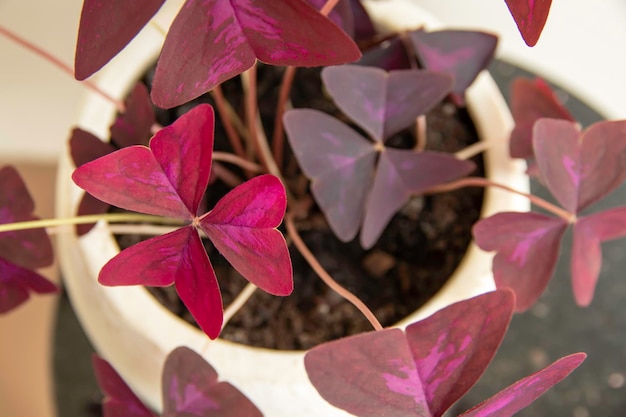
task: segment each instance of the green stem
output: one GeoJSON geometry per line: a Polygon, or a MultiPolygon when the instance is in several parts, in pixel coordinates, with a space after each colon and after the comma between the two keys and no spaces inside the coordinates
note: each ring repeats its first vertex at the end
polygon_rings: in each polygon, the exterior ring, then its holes
{"type": "Polygon", "coordinates": [[[180,224],[182,220],[157,216],[133,213],[110,213],[108,214],[87,215],[68,218],[46,219],[19,222],[4,224],[0,224],[0,233],[4,232],[15,231],[39,228],[55,227],[67,225],[89,224],[94,223],[100,220],[105,220],[112,223],[133,222],[146,222],[162,224],[180,224]]]}

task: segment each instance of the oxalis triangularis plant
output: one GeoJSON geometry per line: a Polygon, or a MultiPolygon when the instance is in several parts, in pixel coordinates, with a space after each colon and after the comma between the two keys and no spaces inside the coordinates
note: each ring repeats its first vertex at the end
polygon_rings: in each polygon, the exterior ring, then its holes
{"type": "MultiPolygon", "coordinates": [[[[289,196],[280,179],[280,150],[272,154],[257,127],[255,101],[255,61],[294,66],[333,65],[356,60],[361,52],[344,32],[325,18],[336,2],[315,2],[322,14],[300,0],[288,0],[278,7],[275,2],[203,2],[188,0],[167,34],[151,94],[155,104],[171,108],[212,89],[222,121],[229,125],[228,106],[220,98],[220,84],[247,69],[246,127],[263,167],[245,159],[230,128],[235,155],[214,155],[248,170],[266,172],[238,185],[207,212],[201,202],[211,175],[214,115],[212,107],[200,104],[168,127],[158,128],[148,146],[138,145],[155,126],[140,89],[119,109],[123,112],[113,129],[126,147],[112,152],[107,145],[84,146],[74,135],[72,151],[80,165],[72,177],[78,185],[107,204],[149,215],[87,215],[57,222],[76,224],[105,219],[112,221],[151,221],[178,225],[177,229],[138,244],[120,253],[103,268],[98,279],[104,285],[173,285],[206,335],[216,338],[223,326],[221,297],[210,262],[199,240],[204,233],[232,265],[253,284],[275,295],[289,295],[293,286],[287,245],[277,226],[282,222],[289,196]]],[[[554,269],[560,238],[567,227],[574,227],[573,285],[577,301],[586,306],[591,300],[601,261],[600,242],[625,235],[623,207],[581,217],[580,212],[612,191],[623,181],[623,122],[601,122],[581,132],[539,81],[536,92],[548,109],[530,105],[520,92],[521,109],[513,109],[519,128],[531,133],[521,139],[532,152],[515,156],[533,159],[537,174],[564,208],[527,196],[555,216],[532,213],[502,213],[479,222],[473,230],[479,246],[496,252],[493,275],[502,289],[451,306],[405,330],[383,329],[363,304],[355,300],[378,331],[320,345],[306,354],[306,367],[312,382],[327,401],[356,415],[440,415],[476,381],[500,344],[513,310],[526,310],[542,292],[554,269]],[[557,115],[567,120],[543,119],[557,115]]],[[[423,114],[447,96],[462,105],[464,91],[493,55],[496,40],[489,35],[452,31],[429,33],[418,29],[389,41],[409,50],[387,49],[383,54],[387,69],[420,63],[423,69],[386,70],[351,66],[326,68],[322,75],[326,89],[340,109],[370,140],[343,122],[313,110],[283,111],[294,69],[287,70],[277,113],[274,147],[279,150],[283,117],[290,144],[305,174],[312,179],[311,191],[340,240],[352,240],[360,230],[361,245],[371,247],[393,214],[414,195],[441,192],[465,186],[500,186],[481,178],[460,178],[473,171],[472,163],[453,156],[423,150],[423,114]],[[416,123],[416,150],[399,150],[385,145],[391,136],[416,123]]],[[[0,312],[17,307],[31,292],[50,293],[57,288],[32,270],[52,262],[49,240],[42,228],[55,222],[32,222],[33,202],[14,168],[1,169],[0,232],[0,312]]],[[[108,2],[85,1],[77,51],[76,76],[85,79],[121,49],[161,6],[163,1],[108,2]]],[[[254,406],[238,399],[233,387],[217,381],[216,372],[183,347],[173,352],[164,368],[164,415],[205,412],[214,404],[237,415],[259,415],[254,406]]],[[[463,415],[512,415],[578,366],[585,354],[574,354],[511,386],[463,415]]],[[[112,411],[124,415],[127,406],[150,416],[109,366],[95,358],[95,366],[112,411]]],[[[506,2],[528,44],[536,42],[551,2],[506,2]]],[[[291,200],[286,222],[289,237],[306,253],[292,222],[303,206],[291,200]]],[[[333,18],[350,31],[350,4],[343,2],[333,18]]],[[[103,204],[84,203],[83,212],[100,211],[103,204]]],[[[310,255],[305,256],[329,279],[310,255]]]]}

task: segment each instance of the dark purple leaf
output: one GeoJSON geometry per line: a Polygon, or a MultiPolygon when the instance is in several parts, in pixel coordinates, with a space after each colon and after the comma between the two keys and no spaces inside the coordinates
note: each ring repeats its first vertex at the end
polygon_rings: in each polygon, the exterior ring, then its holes
{"type": "Polygon", "coordinates": [[[557,200],[571,213],[577,213],[609,194],[626,179],[626,172],[623,168],[626,163],[626,121],[606,121],[595,123],[581,133],[576,123],[564,120],[548,119],[540,119],[535,123],[533,141],[536,160],[543,180],[557,200]]]}
{"type": "Polygon", "coordinates": [[[548,16],[552,0],[505,0],[510,12],[513,17],[522,36],[525,42],[529,46],[534,46],[538,40],[545,24],[548,16]]]}
{"type": "Polygon", "coordinates": [[[377,153],[372,142],[368,141],[351,128],[327,114],[315,110],[299,109],[285,112],[284,123],[290,144],[301,167],[307,177],[312,179],[311,189],[315,198],[325,215],[333,231],[340,240],[349,241],[356,236],[363,217],[366,196],[370,185],[377,153]]]}
{"type": "Polygon", "coordinates": [[[354,64],[380,68],[387,71],[398,70],[405,70],[411,67],[405,44],[399,37],[394,37],[387,42],[379,44],[364,51],[361,59],[354,64]]]}
{"type": "Polygon", "coordinates": [[[572,254],[571,259],[571,268],[573,292],[577,303],[582,306],[588,306],[592,300],[596,283],[600,272],[602,260],[601,243],[607,241],[626,236],[626,207],[619,207],[582,217],[579,217],[574,225],[572,254]]]}
{"type": "Polygon", "coordinates": [[[449,76],[428,71],[410,70],[402,70],[387,72],[379,68],[346,65],[324,68],[321,75],[325,86],[339,108],[353,120],[367,131],[375,141],[383,141],[414,123],[417,116],[425,113],[441,101],[450,90],[452,81],[449,76]]]}
{"type": "Polygon", "coordinates": [[[147,87],[139,81],[135,86],[130,94],[125,100],[125,112],[117,117],[114,123],[110,128],[112,141],[117,147],[121,148],[136,145],[147,145],[151,135],[151,129],[155,121],[155,115],[147,87]]]}
{"type": "MultiPolygon", "coordinates": [[[[349,0],[339,0],[336,5],[328,16],[337,26],[341,27],[346,34],[352,38],[354,37],[354,18],[352,10],[351,1],[349,0]]],[[[326,4],[327,0],[306,0],[319,11],[326,4]]]]}
{"type": "Polygon", "coordinates": [[[110,0],[106,1],[98,0],[84,0],[81,14],[75,58],[75,77],[79,80],[84,80],[98,70],[127,45],[158,10],[165,0],[110,0]]]}
{"type": "Polygon", "coordinates": [[[360,57],[358,47],[342,30],[303,0],[283,0],[279,2],[263,0],[187,0],[169,30],[156,70],[152,94],[154,103],[161,107],[168,108],[184,103],[212,89],[220,83],[237,75],[250,68],[257,59],[263,62],[274,65],[318,66],[339,64],[354,61],[360,57]]]}
{"type": "Polygon", "coordinates": [[[0,314],[5,313],[17,307],[28,299],[31,292],[40,294],[53,293],[59,291],[56,285],[37,273],[33,271],[17,265],[6,260],[0,257],[0,314]]]}
{"type": "Polygon", "coordinates": [[[511,110],[515,123],[515,127],[511,134],[510,141],[510,154],[512,158],[522,158],[527,159],[534,158],[532,139],[533,125],[539,118],[550,118],[574,121],[572,116],[559,100],[547,83],[540,78],[530,79],[519,77],[512,82],[511,89],[511,110]]]}
{"type": "Polygon", "coordinates": [[[516,311],[520,312],[529,309],[545,289],[555,269],[562,237],[568,226],[566,220],[535,213],[523,213],[503,212],[479,221],[473,226],[473,235],[478,246],[482,249],[488,251],[497,251],[493,261],[493,273],[497,288],[512,288],[516,295],[517,302],[516,311]]]}
{"type": "Polygon", "coordinates": [[[103,401],[103,409],[105,417],[156,417],[136,396],[108,362],[94,354],[92,357],[92,364],[98,384],[105,397],[103,401]]]}
{"type": "Polygon", "coordinates": [[[163,417],[180,417],[191,416],[214,417],[262,417],[262,413],[258,409],[246,396],[229,383],[218,380],[218,375],[214,368],[195,352],[185,347],[179,347],[169,354],[164,365],[162,391],[164,405],[163,410],[163,417]]]}
{"type": "Polygon", "coordinates": [[[195,217],[201,199],[207,185],[210,172],[213,141],[214,116],[212,108],[208,105],[200,105],[186,113],[171,125],[159,131],[150,142],[150,148],[139,146],[128,147],[81,166],[74,171],[73,180],[81,187],[97,198],[114,206],[135,211],[190,220],[195,217]]]}
{"type": "Polygon", "coordinates": [[[319,345],[305,354],[305,365],[309,378],[322,397],[333,405],[360,417],[407,417],[411,416],[428,417],[438,417],[477,380],[489,363],[501,341],[510,320],[514,304],[514,297],[510,291],[500,290],[451,305],[430,317],[407,328],[406,335],[399,329],[390,329],[358,335],[319,345]]]}
{"type": "Polygon", "coordinates": [[[285,189],[277,177],[270,175],[263,175],[254,178],[238,186],[221,199],[213,209],[199,220],[199,225],[206,233],[219,251],[243,277],[270,294],[285,296],[293,292],[292,265],[286,243],[282,234],[276,229],[282,221],[286,208],[286,198],[285,189]]]}
{"type": "MultiPolygon", "coordinates": [[[[0,233],[0,257],[12,263],[27,269],[34,269],[51,265],[53,261],[53,253],[51,241],[45,229],[41,228],[0,233]]],[[[34,203],[24,182],[15,168],[11,166],[5,166],[0,169],[0,224],[5,224],[24,221],[35,220],[39,218],[34,215],[34,203]]]]}
{"type": "Polygon", "coordinates": [[[357,41],[369,39],[376,35],[376,30],[373,24],[366,11],[359,0],[349,0],[351,4],[352,9],[354,18],[354,37],[357,41]]]}
{"type": "Polygon", "coordinates": [[[464,98],[465,90],[469,87],[480,72],[488,66],[494,55],[497,42],[497,37],[491,34],[475,31],[453,30],[446,30],[431,32],[416,30],[408,33],[418,56],[426,69],[438,72],[448,73],[454,77],[454,85],[452,89],[453,97],[458,104],[464,104],[464,98]]]}
{"type": "Polygon", "coordinates": [[[475,165],[469,161],[462,161],[449,154],[434,152],[417,152],[390,148],[386,148],[380,155],[372,187],[366,202],[366,209],[360,238],[362,247],[367,249],[373,246],[394,214],[407,203],[412,195],[419,195],[427,189],[450,181],[466,175],[475,169],[475,165]]]}
{"type": "Polygon", "coordinates": [[[462,414],[460,417],[508,417],[512,416],[529,405],[553,386],[565,378],[585,360],[587,354],[581,353],[575,353],[562,358],[545,368],[529,376],[522,379],[475,407],[462,414]]]}

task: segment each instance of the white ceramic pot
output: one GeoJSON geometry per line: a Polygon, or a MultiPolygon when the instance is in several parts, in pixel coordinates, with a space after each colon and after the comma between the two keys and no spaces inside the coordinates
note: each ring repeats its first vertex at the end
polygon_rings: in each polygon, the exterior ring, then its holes
{"type": "MultiPolygon", "coordinates": [[[[280,351],[250,347],[222,340],[211,341],[201,332],[169,312],[142,287],[103,287],[98,284],[96,277],[103,264],[120,251],[105,223],[101,223],[89,234],[79,239],[70,233],[60,234],[58,240],[59,256],[67,288],[74,308],[86,332],[98,352],[112,363],[138,395],[154,408],[160,409],[160,375],[165,356],[177,346],[185,345],[202,354],[217,370],[221,379],[231,382],[243,392],[269,417],[330,417],[348,415],[323,401],[309,382],[304,369],[302,351],[280,351]]],[[[509,160],[507,140],[513,122],[497,87],[489,75],[483,74],[468,92],[468,106],[481,139],[489,143],[490,149],[485,155],[487,176],[493,180],[520,190],[528,190],[528,181],[524,173],[524,164],[509,160]]],[[[456,272],[429,303],[397,325],[402,326],[426,316],[451,303],[491,290],[494,286],[491,271],[491,257],[472,244],[456,272]]],[[[121,98],[156,57],[162,38],[155,30],[143,33],[123,56],[133,61],[117,60],[104,69],[98,79],[99,85],[114,96],[121,98]]],[[[393,0],[384,2],[368,2],[381,25],[412,28],[430,19],[411,2],[404,0],[393,0]]],[[[108,129],[116,110],[99,97],[91,96],[86,102],[79,126],[106,138],[108,129]]],[[[58,197],[58,217],[71,217],[82,192],[69,181],[72,166],[66,155],[61,161],[58,197]]],[[[524,198],[489,188],[485,193],[482,216],[505,210],[527,211],[530,205],[524,198]]]]}

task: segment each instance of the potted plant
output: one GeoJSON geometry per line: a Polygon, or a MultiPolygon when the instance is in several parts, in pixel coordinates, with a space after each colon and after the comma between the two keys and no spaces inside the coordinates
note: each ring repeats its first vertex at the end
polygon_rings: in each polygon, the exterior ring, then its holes
{"type": "MultiPolygon", "coordinates": [[[[274,169],[267,154],[263,154],[265,169],[277,175],[255,177],[225,196],[213,210],[204,214],[199,209],[206,184],[209,180],[214,116],[209,106],[202,105],[193,109],[173,124],[156,133],[149,147],[129,147],[82,166],[74,174],[75,181],[91,193],[117,206],[182,220],[180,227],[162,237],[147,241],[123,252],[104,266],[97,259],[85,267],[100,274],[100,281],[106,284],[123,285],[143,283],[160,286],[175,283],[179,294],[204,332],[215,338],[221,329],[221,304],[210,264],[199,248],[199,228],[209,237],[217,248],[243,276],[265,290],[278,295],[287,295],[291,290],[290,263],[282,237],[275,228],[280,224],[286,203],[285,191],[277,177],[282,171],[274,169]],[[209,280],[197,280],[208,272],[209,280]]],[[[401,90],[394,81],[405,77],[425,79],[418,93],[432,86],[435,91],[425,95],[424,101],[436,101],[450,92],[452,82],[449,76],[438,76],[436,71],[410,71],[392,73],[351,67],[326,69],[323,76],[327,88],[340,108],[374,139],[373,144],[357,137],[349,128],[311,111],[295,110],[287,114],[284,120],[292,147],[304,173],[314,180],[313,193],[335,232],[344,240],[351,240],[361,226],[361,245],[370,247],[391,215],[409,200],[409,195],[435,192],[467,185],[486,185],[486,181],[474,179],[452,181],[468,171],[468,165],[456,158],[431,154],[419,164],[444,166],[446,171],[433,182],[419,183],[417,164],[407,156],[424,155],[428,152],[399,152],[386,145],[388,139],[431,106],[403,96],[414,107],[409,110],[394,108],[398,101],[379,101],[381,91],[389,97],[401,97],[401,90]],[[352,162],[347,166],[367,180],[376,172],[376,180],[356,194],[357,212],[334,214],[334,196],[343,197],[333,186],[358,183],[354,178],[323,184],[313,149],[298,140],[319,126],[333,140],[339,138],[349,138],[358,153],[328,153],[321,158],[345,157],[352,162]],[[404,182],[402,187],[384,185],[395,172],[404,182]],[[378,88],[378,95],[363,89],[345,89],[351,84],[378,88]],[[353,215],[357,221],[346,230],[341,229],[353,215]],[[362,117],[373,107],[375,111],[371,119],[362,117]],[[358,93],[347,101],[350,91],[358,93]],[[378,158],[377,166],[371,163],[378,158]],[[375,118],[382,111],[383,117],[375,118]]],[[[557,254],[546,252],[560,237],[568,224],[574,224],[578,233],[577,247],[598,246],[599,241],[620,236],[621,231],[605,231],[605,223],[621,218],[621,209],[579,220],[575,217],[578,212],[607,193],[624,179],[619,175],[604,183],[592,172],[580,172],[581,151],[576,146],[577,134],[574,126],[563,121],[542,121],[537,123],[534,134],[535,152],[541,148],[543,153],[534,154],[542,177],[566,209],[561,209],[539,200],[533,200],[562,217],[556,220],[529,214],[505,214],[482,221],[475,227],[476,238],[480,245],[490,250],[500,250],[494,264],[497,286],[513,286],[518,296],[517,310],[525,310],[540,293],[549,278],[557,254]],[[541,282],[531,279],[531,288],[517,286],[507,278],[520,269],[526,276],[541,272],[541,282]],[[554,132],[566,138],[566,143],[556,149],[544,140],[554,132]],[[561,170],[550,171],[548,167],[563,156],[563,149],[567,149],[568,162],[561,170]],[[493,231],[509,232],[511,239],[499,241],[493,231]],[[582,201],[576,200],[581,193],[585,196],[582,201]]],[[[229,343],[209,342],[207,338],[197,339],[190,327],[177,327],[177,335],[168,332],[163,341],[150,343],[124,335],[122,344],[103,354],[112,358],[121,353],[137,352],[113,365],[123,373],[125,369],[140,366],[148,351],[158,351],[162,359],[176,345],[188,345],[214,359],[220,375],[234,382],[245,391],[253,391],[253,400],[258,401],[270,395],[273,387],[271,381],[263,378],[259,384],[249,375],[239,376],[240,370],[228,371],[219,369],[223,359],[250,368],[261,362],[274,360],[271,352],[259,351],[258,359],[245,363],[248,349],[229,343]],[[162,345],[173,347],[164,352],[162,345]]],[[[196,94],[195,86],[210,89],[252,64],[255,57],[269,62],[279,55],[279,64],[289,62],[296,49],[290,43],[287,48],[273,37],[269,36],[260,46],[251,41],[235,53],[244,57],[234,71],[228,64],[196,82],[171,64],[158,67],[155,79],[161,86],[154,98],[166,107],[186,100],[196,94]]],[[[178,321],[165,313],[139,288],[108,291],[113,295],[110,299],[94,295],[101,289],[96,282],[69,276],[68,285],[93,294],[87,301],[75,301],[78,310],[99,305],[103,309],[128,309],[130,304],[137,308],[134,326],[158,332],[166,321],[178,321]]],[[[199,3],[188,2],[170,30],[161,58],[165,62],[171,61],[181,46],[188,59],[195,56],[186,40],[190,30],[201,30],[194,18],[208,12],[199,3]],[[195,22],[196,26],[185,27],[195,22]]],[[[422,31],[415,31],[410,39],[423,64],[435,68],[448,57],[435,49],[433,59],[431,38],[422,31]]],[[[110,235],[105,225],[101,224],[81,240],[82,247],[95,247],[109,259],[115,255],[110,235]]],[[[589,256],[581,257],[589,267],[578,281],[587,285],[579,291],[579,302],[587,303],[593,278],[597,277],[598,255],[597,250],[589,256]]],[[[238,17],[240,26],[233,30],[232,15],[226,15],[227,27],[239,36],[254,28],[251,11],[243,7],[245,18],[238,17]]],[[[334,26],[326,26],[334,41],[344,41],[331,54],[342,52],[342,61],[355,59],[353,50],[334,26]]],[[[618,137],[621,127],[610,123],[583,133],[594,142],[608,132],[610,137],[618,137]]],[[[489,289],[488,284],[484,287],[475,287],[460,295],[452,291],[442,297],[444,305],[489,289]]],[[[303,353],[287,354],[280,368],[296,366],[304,377],[303,353]]],[[[117,319],[105,319],[100,323],[108,339],[113,334],[126,330],[117,319]]],[[[558,377],[546,379],[555,383],[581,361],[580,355],[567,360],[558,377]]],[[[505,305],[504,310],[513,309],[513,297],[505,290],[492,295],[505,305]]],[[[312,388],[296,385],[291,387],[297,400],[311,397],[312,388]]],[[[254,104],[248,104],[248,134],[253,135],[256,129],[254,104]]],[[[325,22],[310,8],[295,1],[294,10],[304,9],[312,22],[325,22]]],[[[465,390],[476,378],[449,376],[450,384],[460,380],[465,390]]],[[[461,103],[465,100],[464,85],[450,93],[454,101],[461,103]]],[[[160,367],[151,366],[153,374],[140,373],[145,382],[154,381],[160,367]]],[[[319,378],[313,374],[325,367],[318,364],[306,369],[314,383],[319,378]]],[[[260,16],[281,16],[280,12],[267,5],[260,16]]],[[[596,146],[620,150],[614,139],[596,146]]],[[[330,399],[331,403],[358,414],[350,405],[330,399]]],[[[433,304],[430,308],[419,313],[424,317],[443,306],[433,304]]],[[[130,382],[145,397],[142,381],[130,382]]],[[[66,234],[59,238],[61,246],[75,238],[66,234]]],[[[601,160],[609,170],[618,163],[614,160],[601,160]]],[[[399,337],[396,331],[381,330],[378,334],[399,337]]],[[[84,16],[96,12],[87,1],[84,16]]],[[[212,43],[219,43],[220,37],[211,31],[212,43]]],[[[96,131],[101,134],[109,121],[105,120],[96,131]]],[[[65,260],[66,265],[81,262],[73,257],[65,260]]],[[[328,352],[321,348],[310,352],[309,357],[318,358],[314,352],[328,352]]],[[[416,320],[417,316],[412,316],[403,323],[403,327],[416,320]]],[[[101,113],[96,104],[86,112],[101,113]]],[[[102,35],[104,28],[96,26],[95,35],[102,35]]],[[[290,229],[290,237],[297,240],[298,234],[290,229]]],[[[287,225],[293,225],[293,217],[287,216],[287,225]]],[[[476,106],[486,112],[484,101],[476,106]]],[[[96,346],[104,352],[105,348],[96,340],[96,346]]],[[[79,77],[86,75],[76,65],[79,77]]],[[[324,51],[316,51],[313,55],[324,56],[324,51]]],[[[93,223],[94,217],[80,219],[93,223]]],[[[598,170],[603,164],[593,160],[598,170]]],[[[258,371],[262,378],[266,377],[266,371],[258,371]]],[[[274,27],[264,28],[271,35],[274,27]]],[[[446,393],[444,403],[452,401],[446,393]]],[[[376,356],[378,351],[372,350],[369,356],[376,356]]],[[[247,87],[253,89],[255,85],[253,80],[247,87]]],[[[467,100],[471,103],[471,93],[467,92],[467,100]]],[[[414,349],[415,340],[407,342],[414,349]]],[[[322,47],[319,38],[314,46],[322,47]]],[[[244,171],[251,167],[242,163],[244,171]]],[[[321,64],[339,63],[332,60],[321,64]]],[[[222,13],[234,13],[221,8],[222,13]]],[[[158,406],[153,398],[150,405],[158,406]]],[[[491,183],[493,187],[507,187],[491,183]]],[[[350,204],[345,198],[339,202],[350,204]]],[[[489,353],[482,360],[488,362],[489,353]]],[[[357,342],[346,342],[349,347],[357,342]]],[[[448,408],[440,405],[441,412],[448,408]]],[[[222,53],[233,52],[225,48],[222,53]]],[[[10,217],[6,223],[16,221],[10,217]]],[[[306,363],[316,363],[316,358],[306,363]]],[[[337,378],[349,378],[346,374],[337,378]]],[[[456,80],[463,78],[457,73],[456,80]]],[[[109,112],[111,120],[115,113],[109,112]]],[[[505,324],[498,331],[503,332],[505,324]]]]}

